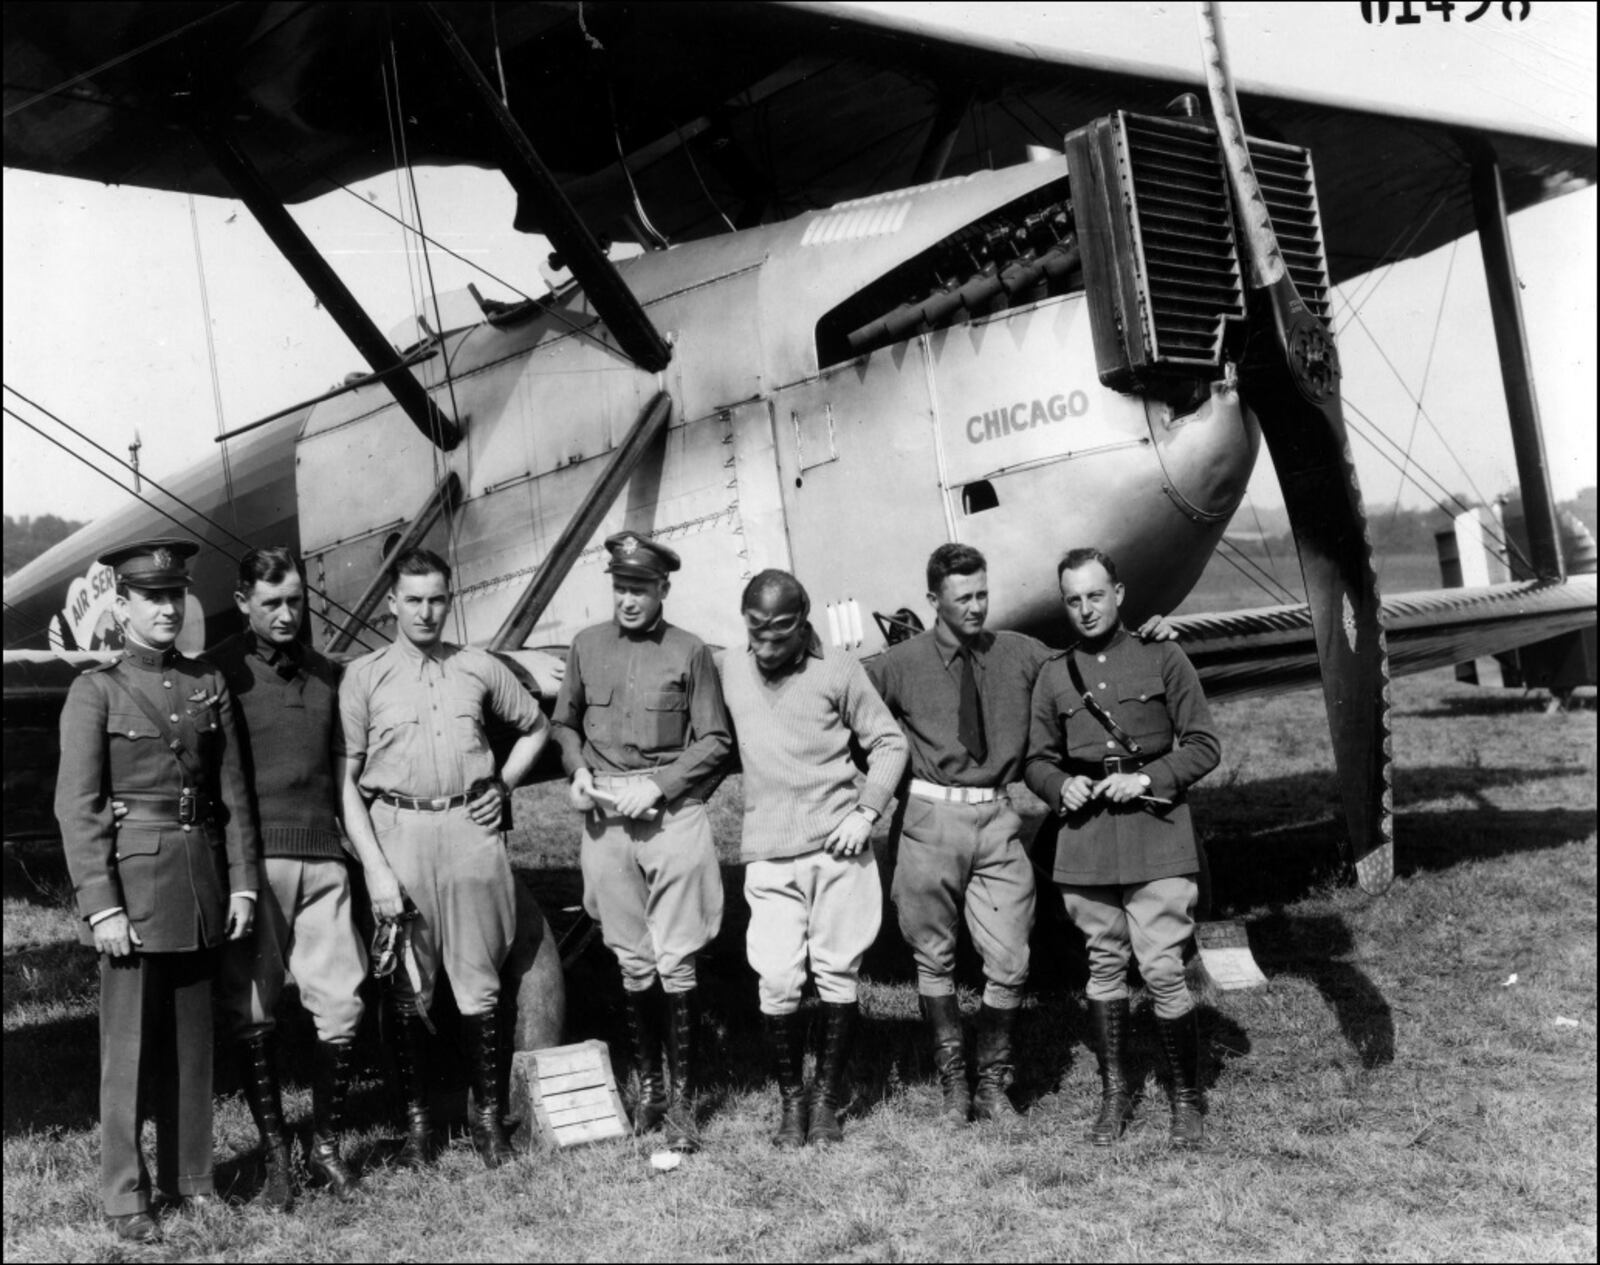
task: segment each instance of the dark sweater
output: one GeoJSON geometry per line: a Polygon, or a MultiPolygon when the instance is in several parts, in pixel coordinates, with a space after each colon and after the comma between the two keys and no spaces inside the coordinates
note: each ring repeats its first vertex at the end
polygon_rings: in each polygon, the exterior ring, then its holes
{"type": "Polygon", "coordinates": [[[265,856],[345,859],[339,822],[335,762],[344,751],[337,696],[339,667],[313,649],[298,643],[286,650],[261,642],[248,630],[208,650],[204,657],[222,672],[235,701],[243,756],[265,856]]]}

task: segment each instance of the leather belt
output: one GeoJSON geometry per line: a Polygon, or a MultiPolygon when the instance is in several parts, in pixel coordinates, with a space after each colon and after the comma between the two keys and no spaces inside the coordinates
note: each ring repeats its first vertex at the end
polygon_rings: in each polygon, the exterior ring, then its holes
{"type": "Polygon", "coordinates": [[[135,798],[113,792],[111,798],[126,805],[128,812],[119,820],[118,825],[151,824],[182,826],[214,823],[216,804],[210,798],[198,795],[183,795],[175,799],[161,799],[135,798]]]}
{"type": "Polygon", "coordinates": [[[1003,796],[1005,791],[984,787],[945,786],[913,778],[909,784],[910,793],[922,798],[939,801],[972,804],[989,803],[1003,796]]]}
{"type": "Polygon", "coordinates": [[[1069,775],[1096,778],[1119,773],[1131,773],[1136,772],[1168,753],[1163,752],[1152,755],[1138,755],[1108,756],[1096,761],[1072,760],[1065,762],[1063,768],[1069,775]]]}
{"type": "Polygon", "coordinates": [[[464,793],[447,797],[419,798],[378,791],[377,798],[394,807],[411,811],[430,812],[440,812],[464,805],[469,802],[469,796],[464,793]]]}

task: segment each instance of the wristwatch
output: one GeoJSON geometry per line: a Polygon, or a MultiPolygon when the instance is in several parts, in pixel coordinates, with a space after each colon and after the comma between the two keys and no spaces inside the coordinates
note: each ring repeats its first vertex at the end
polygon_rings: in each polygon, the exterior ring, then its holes
{"type": "Polygon", "coordinates": [[[1147,791],[1152,787],[1152,779],[1145,773],[1139,771],[1136,775],[1143,788],[1147,791]]]}
{"type": "Polygon", "coordinates": [[[879,814],[876,810],[865,804],[857,804],[853,811],[866,817],[871,824],[876,824],[879,818],[879,814]]]}

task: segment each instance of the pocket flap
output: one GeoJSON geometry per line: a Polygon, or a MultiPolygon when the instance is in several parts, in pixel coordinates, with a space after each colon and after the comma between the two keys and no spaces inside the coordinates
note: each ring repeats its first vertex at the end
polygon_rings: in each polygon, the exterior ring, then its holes
{"type": "Polygon", "coordinates": [[[1147,701],[1152,698],[1159,697],[1165,693],[1165,684],[1159,676],[1135,678],[1120,686],[1117,697],[1122,701],[1147,701]]]}
{"type": "Polygon", "coordinates": [[[140,711],[110,711],[107,716],[106,729],[107,734],[116,734],[128,738],[157,738],[161,736],[159,729],[140,711]]]}
{"type": "Polygon", "coordinates": [[[126,827],[119,830],[116,842],[116,855],[119,860],[130,857],[155,855],[159,852],[162,839],[162,829],[145,826],[126,827]]]}

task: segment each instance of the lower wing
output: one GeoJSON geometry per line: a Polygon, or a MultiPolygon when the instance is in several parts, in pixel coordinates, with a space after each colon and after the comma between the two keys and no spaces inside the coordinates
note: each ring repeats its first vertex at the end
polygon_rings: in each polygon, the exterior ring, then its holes
{"type": "MultiPolygon", "coordinates": [[[[1586,573],[1560,582],[1527,581],[1476,588],[1455,588],[1411,593],[1383,598],[1382,611],[1392,675],[1417,673],[1520,647],[1596,625],[1596,575],[1586,573]]],[[[1229,612],[1171,617],[1183,647],[1198,671],[1209,697],[1235,697],[1269,693],[1312,685],[1320,679],[1310,613],[1302,603],[1229,612]]]]}

